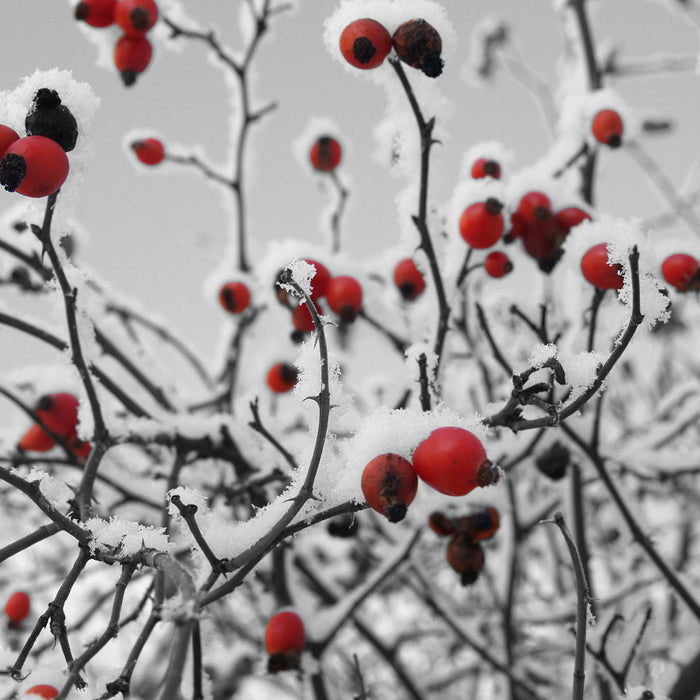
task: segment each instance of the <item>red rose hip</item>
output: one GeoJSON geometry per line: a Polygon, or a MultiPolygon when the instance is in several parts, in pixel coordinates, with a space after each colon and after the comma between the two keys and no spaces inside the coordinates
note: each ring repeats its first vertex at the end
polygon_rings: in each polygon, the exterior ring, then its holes
{"type": "Polygon", "coordinates": [[[20,138],[16,131],[5,125],[0,124],[0,159],[3,156],[11,144],[20,138]]]}
{"type": "Polygon", "coordinates": [[[389,53],[392,47],[392,38],[384,26],[372,19],[366,18],[353,21],[342,31],[339,42],[341,53],[350,64],[361,69],[370,69],[375,68],[381,64],[389,53]]]}
{"type": "Polygon", "coordinates": [[[504,220],[501,212],[502,208],[502,203],[492,197],[483,202],[477,202],[467,207],[463,212],[459,221],[459,230],[462,237],[472,248],[481,249],[492,247],[501,237],[504,230],[504,220]]]}
{"type": "Polygon", "coordinates": [[[593,135],[597,141],[612,148],[617,148],[622,144],[623,122],[618,112],[610,109],[606,109],[598,112],[592,121],[591,128],[593,135]]]}
{"type": "Polygon", "coordinates": [[[132,35],[137,36],[142,35],[149,31],[156,23],[158,16],[158,9],[154,0],[119,0],[114,11],[114,20],[126,35],[132,35]]]}
{"type": "Polygon", "coordinates": [[[683,292],[692,290],[700,287],[700,276],[698,273],[698,267],[699,263],[696,258],[687,254],[678,253],[667,257],[662,264],[662,274],[665,280],[679,291],[683,292]]]}
{"type": "Polygon", "coordinates": [[[550,198],[542,192],[536,191],[531,191],[522,196],[517,209],[518,214],[528,223],[533,222],[542,221],[550,217],[552,212],[550,198]]]}
{"type": "Polygon", "coordinates": [[[138,75],[147,69],[152,57],[152,46],[146,37],[138,35],[124,35],[118,41],[115,47],[114,54],[114,59],[115,65],[121,76],[124,85],[128,87],[134,84],[138,75]]]}
{"type": "Polygon", "coordinates": [[[474,582],[478,577],[484,565],[484,554],[483,550],[479,544],[471,539],[468,534],[457,534],[452,540],[448,546],[447,551],[447,560],[450,565],[460,576],[463,585],[467,585],[474,582]]]}
{"type": "Polygon", "coordinates": [[[266,378],[266,385],[275,393],[284,393],[290,391],[296,384],[298,376],[298,371],[296,367],[288,363],[276,363],[268,372],[266,378]]]}
{"type": "Polygon", "coordinates": [[[9,598],[5,606],[5,613],[9,619],[11,627],[19,627],[20,623],[29,615],[30,607],[30,599],[27,593],[19,591],[12,594],[9,598]]]}
{"type": "Polygon", "coordinates": [[[273,672],[298,668],[302,651],[306,642],[304,623],[298,614],[292,611],[283,611],[271,616],[266,628],[265,639],[266,648],[269,655],[268,670],[273,672]]]}
{"type": "Polygon", "coordinates": [[[165,150],[161,141],[154,138],[146,138],[132,143],[131,147],[139,161],[150,166],[156,165],[162,162],[165,156],[165,150]]]}
{"type": "Polygon", "coordinates": [[[374,458],[365,467],[362,475],[361,486],[365,499],[370,507],[384,516],[392,523],[401,521],[405,516],[408,507],[415,497],[417,491],[418,481],[415,469],[409,461],[397,454],[385,453],[374,458]]]}
{"type": "Polygon", "coordinates": [[[53,686],[45,684],[41,684],[33,686],[26,691],[25,696],[36,696],[44,699],[45,700],[51,700],[57,697],[60,691],[53,686]]]}
{"type": "Polygon", "coordinates": [[[624,283],[624,279],[620,273],[621,269],[619,265],[609,263],[608,258],[607,243],[601,243],[588,249],[581,259],[581,268],[584,278],[591,284],[600,289],[621,289],[624,283]]]}
{"type": "Polygon", "coordinates": [[[425,290],[425,281],[421,273],[416,266],[412,258],[406,258],[399,261],[396,265],[393,272],[393,279],[395,284],[398,288],[404,300],[411,301],[418,297],[425,290]]]}
{"type": "Polygon", "coordinates": [[[507,255],[500,251],[493,251],[487,255],[484,261],[484,266],[488,275],[495,278],[503,277],[512,271],[513,267],[512,263],[507,255]]]}
{"type": "Polygon", "coordinates": [[[418,476],[431,487],[440,492],[452,496],[464,496],[478,486],[486,486],[498,481],[498,474],[487,457],[481,441],[472,433],[459,427],[443,427],[432,431],[429,437],[418,445],[412,456],[413,465],[418,476]]]}
{"type": "Polygon", "coordinates": [[[117,0],[83,0],[76,5],[75,10],[75,19],[84,21],[89,25],[96,28],[103,28],[114,24],[114,16],[117,0]]]}
{"type": "Polygon", "coordinates": [[[490,177],[496,179],[500,179],[501,170],[498,162],[497,161],[485,158],[478,158],[472,166],[471,174],[474,179],[481,179],[486,177],[490,177]]]}
{"type": "Polygon", "coordinates": [[[56,192],[66,180],[69,170],[69,161],[63,148],[50,138],[38,135],[34,135],[18,139],[10,144],[0,162],[0,182],[9,193],[15,191],[30,198],[40,198],[56,192]]]}
{"type": "Polygon", "coordinates": [[[310,152],[310,161],[315,170],[322,172],[331,172],[335,170],[341,161],[342,151],[341,147],[337,140],[329,136],[322,136],[313,145],[310,152]]]}
{"type": "Polygon", "coordinates": [[[331,308],[340,318],[344,322],[348,323],[354,321],[362,306],[362,288],[359,282],[354,278],[350,276],[339,276],[331,279],[326,290],[326,297],[331,308]]]}
{"type": "Polygon", "coordinates": [[[240,282],[230,282],[223,285],[219,294],[219,301],[222,307],[228,312],[232,314],[237,314],[241,313],[249,306],[251,299],[250,291],[244,283],[240,282]]]}

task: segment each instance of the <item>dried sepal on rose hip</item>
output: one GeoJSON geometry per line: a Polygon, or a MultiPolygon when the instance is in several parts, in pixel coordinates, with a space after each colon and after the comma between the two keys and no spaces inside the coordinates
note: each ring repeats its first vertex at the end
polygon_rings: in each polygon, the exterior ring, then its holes
{"type": "Polygon", "coordinates": [[[40,88],[33,97],[32,105],[25,119],[25,127],[27,136],[35,135],[44,136],[51,139],[60,145],[64,151],[68,152],[74,149],[77,141],[78,133],[77,121],[69,108],[64,105],[57,91],[47,88],[40,88]]]}
{"type": "Polygon", "coordinates": [[[317,139],[310,151],[310,160],[313,168],[318,171],[327,173],[332,172],[337,168],[340,163],[342,155],[342,149],[338,141],[330,136],[324,135],[317,139]]]}
{"type": "Polygon", "coordinates": [[[612,148],[618,148],[622,143],[622,138],[624,127],[622,119],[617,111],[610,109],[605,109],[598,112],[593,119],[591,124],[591,128],[594,138],[599,142],[612,148]]]}
{"type": "Polygon", "coordinates": [[[362,69],[371,69],[379,67],[391,50],[392,46],[392,37],[383,25],[370,18],[362,18],[352,22],[342,31],[339,42],[341,53],[348,62],[355,67],[362,69]]]}
{"type": "Polygon", "coordinates": [[[436,490],[449,496],[464,496],[477,487],[483,487],[496,483],[499,478],[499,472],[488,458],[481,442],[473,433],[458,427],[442,427],[432,431],[429,437],[419,444],[412,456],[413,465],[417,474],[423,481],[436,490]]]}
{"type": "Polygon", "coordinates": [[[292,611],[281,611],[271,617],[266,627],[265,638],[266,649],[269,655],[268,666],[268,671],[272,673],[285,670],[290,670],[298,668],[306,640],[304,623],[299,615],[292,611]]]}
{"type": "Polygon", "coordinates": [[[146,165],[153,166],[162,162],[165,157],[165,149],[163,143],[158,139],[150,137],[132,142],[130,146],[139,161],[146,165]]]}
{"type": "Polygon", "coordinates": [[[690,255],[681,253],[676,253],[665,258],[662,264],[662,274],[665,281],[675,287],[678,291],[683,292],[691,291],[700,288],[700,276],[699,263],[698,259],[690,255]]]}
{"type": "Polygon", "coordinates": [[[442,72],[444,62],[441,57],[442,47],[442,39],[435,28],[423,19],[412,19],[400,25],[393,34],[392,41],[397,54],[401,61],[423,72],[426,76],[434,78],[439,76],[442,72]]]}
{"type": "Polygon", "coordinates": [[[361,480],[361,487],[366,501],[371,508],[383,515],[391,522],[395,523],[404,519],[408,507],[414,499],[417,491],[418,483],[416,472],[411,462],[397,454],[391,453],[384,453],[371,460],[364,468],[361,480]]]}
{"type": "Polygon", "coordinates": [[[608,259],[608,247],[606,243],[600,243],[588,249],[581,258],[581,268],[584,278],[591,284],[600,289],[606,290],[621,289],[624,284],[624,279],[622,275],[622,267],[618,264],[610,263],[608,259]]]}

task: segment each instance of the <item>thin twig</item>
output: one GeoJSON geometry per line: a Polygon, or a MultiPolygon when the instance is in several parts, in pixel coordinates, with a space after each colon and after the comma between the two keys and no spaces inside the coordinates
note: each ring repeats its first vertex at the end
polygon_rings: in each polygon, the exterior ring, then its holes
{"type": "Polygon", "coordinates": [[[573,678],[573,700],[583,700],[585,676],[586,631],[587,627],[589,595],[587,582],[584,570],[577,547],[561,512],[557,511],[554,515],[552,521],[543,521],[543,522],[555,524],[560,530],[565,540],[572,561],[575,577],[577,600],[576,643],[573,678]]]}

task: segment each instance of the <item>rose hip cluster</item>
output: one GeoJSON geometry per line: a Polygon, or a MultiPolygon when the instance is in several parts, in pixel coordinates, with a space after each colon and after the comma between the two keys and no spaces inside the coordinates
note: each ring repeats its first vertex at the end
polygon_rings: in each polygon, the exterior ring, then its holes
{"type": "Polygon", "coordinates": [[[442,73],[444,62],[441,57],[442,43],[440,35],[435,28],[423,19],[412,19],[401,24],[392,36],[382,24],[370,18],[362,18],[351,22],[341,33],[339,44],[342,55],[353,66],[362,69],[372,69],[381,65],[393,47],[399,59],[404,63],[421,71],[424,75],[434,78],[442,73]]]}
{"type": "Polygon", "coordinates": [[[363,470],[361,486],[366,501],[371,508],[383,515],[391,522],[398,522],[404,519],[405,515],[417,492],[419,478],[430,487],[448,496],[464,496],[477,487],[484,487],[498,482],[499,473],[488,459],[483,445],[473,433],[458,427],[442,427],[432,431],[428,438],[421,442],[414,450],[411,461],[397,454],[391,453],[381,454],[370,461],[363,470]]]}
{"type": "Polygon", "coordinates": [[[155,24],[158,18],[158,9],[154,0],[83,0],[75,7],[75,17],[96,28],[105,28],[116,24],[122,32],[114,48],[114,62],[126,87],[134,84],[138,75],[148,67],[152,57],[152,46],[146,35],[155,24]]]}
{"type": "MultiPolygon", "coordinates": [[[[524,194],[510,217],[511,228],[504,236],[505,224],[502,212],[503,204],[494,197],[472,204],[465,208],[459,220],[459,229],[462,237],[473,249],[484,249],[493,246],[501,239],[508,244],[520,238],[526,253],[536,261],[543,272],[551,272],[563,253],[561,246],[572,228],[591,218],[588,213],[577,207],[567,207],[555,212],[547,195],[539,191],[531,191],[524,194]]],[[[620,265],[609,262],[607,244],[603,242],[591,247],[582,257],[581,268],[584,278],[599,289],[620,289],[624,282],[620,265]]],[[[501,277],[512,270],[512,264],[506,254],[500,251],[493,251],[484,260],[484,269],[491,277],[501,277]]],[[[472,177],[500,177],[500,165],[495,161],[480,159],[473,164],[472,177]]]]}
{"type": "Polygon", "coordinates": [[[429,526],[437,534],[441,536],[447,536],[451,538],[446,551],[446,557],[449,564],[460,575],[461,585],[467,585],[475,582],[484,566],[485,558],[484,552],[480,542],[493,536],[499,527],[499,514],[495,508],[489,507],[484,510],[467,516],[456,518],[449,518],[441,512],[433,512],[429,517],[429,526]]]}
{"type": "Polygon", "coordinates": [[[26,136],[22,137],[13,129],[5,125],[0,125],[0,183],[7,191],[33,198],[40,198],[56,192],[64,183],[69,173],[69,163],[66,152],[73,150],[77,142],[78,130],[75,117],[64,104],[56,91],[48,88],[40,88],[36,93],[25,119],[26,136]]]}

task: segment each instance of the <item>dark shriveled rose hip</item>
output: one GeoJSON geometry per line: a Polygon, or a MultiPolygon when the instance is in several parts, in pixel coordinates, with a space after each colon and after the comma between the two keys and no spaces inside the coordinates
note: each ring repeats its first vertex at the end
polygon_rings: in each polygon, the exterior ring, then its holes
{"type": "Polygon", "coordinates": [[[393,35],[393,44],[400,60],[409,65],[422,71],[426,76],[434,78],[442,73],[444,62],[441,57],[442,45],[441,37],[435,28],[423,19],[412,19],[400,25],[393,35]]]}

